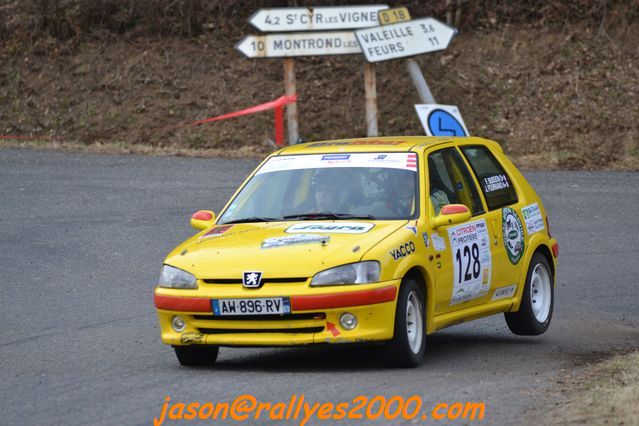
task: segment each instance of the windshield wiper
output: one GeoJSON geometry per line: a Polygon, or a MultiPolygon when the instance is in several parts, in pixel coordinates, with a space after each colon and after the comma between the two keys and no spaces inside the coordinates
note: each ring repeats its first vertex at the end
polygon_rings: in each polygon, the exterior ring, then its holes
{"type": "Polygon", "coordinates": [[[269,222],[282,220],[278,218],[265,217],[261,217],[253,216],[254,217],[250,217],[233,220],[222,223],[225,224],[235,224],[244,223],[265,222],[269,222]]]}
{"type": "Polygon", "coordinates": [[[373,220],[376,218],[371,215],[360,215],[346,214],[327,212],[320,212],[318,213],[306,213],[290,215],[285,216],[282,218],[286,220],[295,219],[299,220],[318,219],[338,219],[342,220],[347,219],[366,219],[373,220]]]}

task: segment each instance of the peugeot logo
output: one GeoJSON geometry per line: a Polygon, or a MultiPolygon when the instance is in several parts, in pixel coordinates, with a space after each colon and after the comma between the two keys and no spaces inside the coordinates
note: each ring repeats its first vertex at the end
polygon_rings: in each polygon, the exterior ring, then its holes
{"type": "Polygon", "coordinates": [[[243,277],[242,281],[244,287],[249,288],[259,288],[262,283],[262,272],[250,271],[252,272],[243,272],[243,277]]]}

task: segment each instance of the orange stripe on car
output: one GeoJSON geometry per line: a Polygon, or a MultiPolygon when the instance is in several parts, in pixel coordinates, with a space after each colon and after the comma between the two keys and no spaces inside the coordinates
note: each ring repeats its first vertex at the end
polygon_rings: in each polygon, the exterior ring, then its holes
{"type": "Polygon", "coordinates": [[[291,309],[296,311],[301,310],[326,309],[368,305],[394,301],[396,296],[396,286],[388,286],[377,289],[318,295],[291,296],[291,309]]]}
{"type": "Polygon", "coordinates": [[[205,298],[180,297],[176,296],[170,296],[154,294],[154,303],[157,309],[186,312],[211,312],[211,299],[205,298]]]}

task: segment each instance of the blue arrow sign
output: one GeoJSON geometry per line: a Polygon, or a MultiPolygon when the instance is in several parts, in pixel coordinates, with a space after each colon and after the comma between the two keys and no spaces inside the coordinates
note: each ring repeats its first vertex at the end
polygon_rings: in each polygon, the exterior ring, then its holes
{"type": "Polygon", "coordinates": [[[435,109],[429,113],[428,120],[427,120],[430,132],[434,136],[456,136],[463,137],[467,135],[462,124],[452,115],[448,112],[441,109],[435,109]]]}

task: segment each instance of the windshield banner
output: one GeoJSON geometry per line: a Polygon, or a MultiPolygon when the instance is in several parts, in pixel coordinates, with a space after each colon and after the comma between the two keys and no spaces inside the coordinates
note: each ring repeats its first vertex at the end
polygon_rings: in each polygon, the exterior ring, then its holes
{"type": "Polygon", "coordinates": [[[417,157],[416,153],[407,152],[397,153],[386,153],[342,153],[284,156],[278,156],[270,158],[258,171],[255,175],[279,171],[300,169],[333,168],[372,167],[408,170],[417,172],[417,157]]]}

